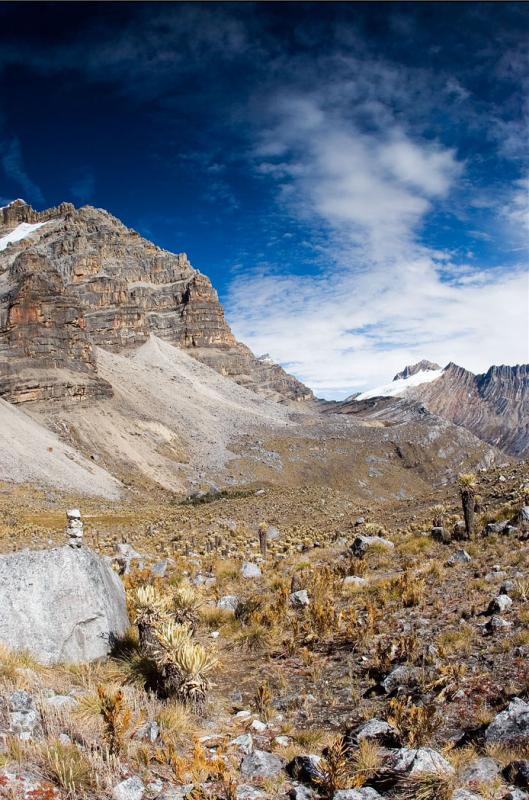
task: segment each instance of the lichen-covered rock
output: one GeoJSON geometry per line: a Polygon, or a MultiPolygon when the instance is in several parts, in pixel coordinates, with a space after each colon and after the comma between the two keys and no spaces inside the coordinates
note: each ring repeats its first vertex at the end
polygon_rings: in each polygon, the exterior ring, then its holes
{"type": "Polygon", "coordinates": [[[498,714],[490,724],[485,733],[486,741],[492,743],[514,743],[526,740],[529,733],[529,704],[519,698],[516,698],[511,701],[506,709],[498,714]]]}
{"type": "Polygon", "coordinates": [[[386,538],[379,536],[370,536],[359,534],[361,535],[356,536],[351,546],[351,550],[354,556],[361,557],[371,549],[390,550],[394,549],[394,543],[386,538]]]}
{"type": "Polygon", "coordinates": [[[145,787],[140,778],[136,776],[131,776],[114,787],[112,794],[113,800],[142,800],[145,793],[145,787]]]}
{"type": "Polygon", "coordinates": [[[496,761],[489,757],[484,757],[473,760],[462,771],[460,777],[463,784],[470,786],[475,787],[493,780],[499,774],[499,767],[496,761]]]}
{"type": "Polygon", "coordinates": [[[23,741],[28,741],[39,736],[42,732],[41,725],[42,721],[40,713],[35,707],[34,699],[31,694],[24,690],[17,690],[10,695],[9,702],[9,730],[10,734],[23,741]]]}
{"type": "Polygon", "coordinates": [[[48,550],[33,551],[27,550],[0,556],[0,642],[12,650],[28,650],[42,663],[49,664],[60,662],[86,662],[103,657],[109,652],[113,638],[122,636],[129,624],[126,608],[124,589],[119,578],[101,557],[85,547],[74,549],[67,546],[48,550]]]}
{"type": "Polygon", "coordinates": [[[240,768],[241,773],[244,777],[251,778],[261,777],[262,778],[273,778],[281,772],[283,764],[282,760],[277,756],[271,753],[260,750],[254,750],[253,752],[245,756],[242,760],[240,768]]]}
{"type": "Polygon", "coordinates": [[[430,773],[434,772],[442,774],[454,774],[454,769],[450,763],[437,751],[428,747],[421,748],[401,748],[392,752],[387,758],[384,764],[384,769],[389,770],[395,774],[408,774],[415,775],[423,773],[430,773]]]}

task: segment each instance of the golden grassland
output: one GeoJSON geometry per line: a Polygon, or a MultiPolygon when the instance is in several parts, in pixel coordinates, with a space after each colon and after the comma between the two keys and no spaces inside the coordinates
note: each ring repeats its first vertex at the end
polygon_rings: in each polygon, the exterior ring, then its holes
{"type": "MultiPolygon", "coordinates": [[[[0,651],[0,691],[4,699],[16,688],[26,688],[35,698],[43,719],[43,737],[27,743],[8,736],[0,762],[29,769],[40,781],[41,789],[65,797],[109,798],[112,787],[127,773],[139,775],[146,784],[156,779],[175,784],[195,784],[196,798],[236,798],[241,753],[231,741],[250,730],[256,745],[287,760],[307,752],[323,753],[321,797],[331,797],[335,789],[365,785],[379,768],[382,756],[378,746],[367,742],[346,753],[343,732],[374,716],[391,722],[407,747],[426,745],[440,749],[459,771],[477,755],[490,755],[503,764],[526,752],[474,743],[455,747],[455,731],[475,729],[490,721],[511,697],[529,691],[529,670],[523,648],[529,644],[528,543],[502,535],[479,536],[486,522],[508,518],[527,501],[529,470],[525,463],[506,467],[503,481],[497,468],[478,475],[474,489],[477,509],[472,539],[443,545],[428,534],[434,522],[450,527],[463,515],[456,485],[409,501],[372,505],[355,503],[341,490],[266,488],[261,495],[251,489],[193,505],[171,496],[132,497],[125,503],[82,500],[87,544],[109,554],[117,541],[127,540],[145,557],[145,564],[124,578],[132,628],[107,661],[80,666],[41,667],[28,655],[0,651]],[[506,578],[514,580],[513,607],[505,616],[513,625],[500,635],[484,636],[482,613],[506,578]],[[357,532],[388,537],[395,548],[373,547],[361,558],[353,557],[348,548],[357,532]],[[380,684],[397,666],[408,669],[407,685],[395,697],[380,692],[380,684]],[[240,574],[243,559],[261,563],[262,577],[245,580],[240,574]],[[165,578],[153,578],[148,565],[165,557],[170,561],[165,578]],[[46,702],[51,692],[76,698],[74,703],[57,709],[46,702]],[[279,537],[259,546],[259,526],[277,526],[279,537]],[[241,598],[235,613],[217,607],[217,600],[228,594],[241,598]],[[160,729],[156,741],[138,737],[146,721],[155,721],[160,729]],[[311,601],[305,608],[293,605],[289,593],[305,588],[311,601]],[[449,555],[464,546],[472,561],[448,565],[449,555]],[[263,732],[250,728],[256,718],[268,725],[263,732]],[[251,711],[247,717],[235,716],[241,708],[251,711]]],[[[0,494],[0,549],[64,542],[64,509],[80,499],[22,487],[0,494]]],[[[400,800],[450,798],[458,776],[403,780],[396,793],[400,800]]],[[[289,781],[283,772],[278,778],[256,781],[268,797],[286,797],[289,781]]],[[[498,778],[479,788],[484,798],[501,798],[506,783],[498,778]]]]}

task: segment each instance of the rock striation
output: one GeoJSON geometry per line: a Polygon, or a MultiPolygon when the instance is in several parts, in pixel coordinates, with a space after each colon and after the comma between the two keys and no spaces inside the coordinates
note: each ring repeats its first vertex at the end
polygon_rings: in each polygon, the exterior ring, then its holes
{"type": "Polygon", "coordinates": [[[139,347],[146,342],[151,334],[183,349],[207,365],[247,387],[277,399],[311,399],[310,390],[268,359],[257,359],[248,348],[236,340],[227,323],[217,295],[208,278],[192,267],[185,253],[174,254],[157,247],[104,210],[86,206],[79,209],[68,203],[38,213],[21,199],[0,210],[0,396],[17,403],[34,400],[95,398],[111,395],[111,388],[98,377],[93,346],[116,352],[139,347]],[[15,241],[6,241],[21,224],[34,228],[15,241]]]}
{"type": "Polygon", "coordinates": [[[529,364],[513,366],[493,366],[485,373],[476,375],[450,362],[439,379],[429,384],[425,384],[410,390],[410,394],[432,412],[458,425],[466,428],[485,441],[513,455],[526,456],[529,452],[529,364]]]}
{"type": "Polygon", "coordinates": [[[0,556],[0,642],[12,650],[27,650],[42,664],[87,662],[106,656],[110,650],[113,638],[123,635],[129,625],[124,589],[118,576],[104,559],[85,547],[73,548],[67,545],[56,549],[37,551],[27,550],[0,556]]]}

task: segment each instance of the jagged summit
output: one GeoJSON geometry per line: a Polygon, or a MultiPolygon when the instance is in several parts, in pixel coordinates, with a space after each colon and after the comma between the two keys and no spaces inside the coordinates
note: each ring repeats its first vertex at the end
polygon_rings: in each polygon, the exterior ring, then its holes
{"type": "Polygon", "coordinates": [[[415,364],[406,366],[403,370],[395,375],[393,379],[395,381],[409,378],[409,377],[421,372],[432,371],[436,371],[441,369],[439,365],[426,359],[423,359],[415,364]]]}
{"type": "Polygon", "coordinates": [[[186,254],[167,252],[141,236],[103,209],[66,203],[38,212],[23,200],[15,200],[0,211],[0,396],[13,402],[53,399],[78,399],[99,394],[105,388],[97,376],[97,363],[91,350],[95,346],[115,352],[137,348],[146,342],[151,334],[188,351],[194,357],[245,386],[280,401],[312,398],[310,390],[274,363],[257,359],[245,345],[235,340],[210,280],[192,266],[186,254]]]}

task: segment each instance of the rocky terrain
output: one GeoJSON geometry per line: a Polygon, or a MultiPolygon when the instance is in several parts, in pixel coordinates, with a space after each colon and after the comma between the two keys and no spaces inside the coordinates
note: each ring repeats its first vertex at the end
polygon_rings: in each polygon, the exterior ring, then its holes
{"type": "Polygon", "coordinates": [[[367,418],[391,421],[409,420],[424,413],[424,409],[470,431],[483,440],[514,456],[525,456],[529,451],[529,364],[513,366],[492,366],[486,373],[476,375],[450,362],[443,370],[431,362],[422,361],[415,365],[407,367],[394,378],[394,391],[391,384],[348,399],[343,403],[330,407],[333,412],[352,414],[367,418]]]}
{"type": "Polygon", "coordinates": [[[0,613],[0,795],[7,798],[111,800],[306,800],[524,800],[528,799],[529,677],[527,670],[529,473],[525,462],[461,478],[461,487],[425,488],[407,501],[354,503],[347,492],[331,488],[269,489],[195,498],[172,506],[153,498],[128,508],[123,503],[87,501],[83,507],[84,541],[79,538],[76,511],[71,512],[65,532],[65,496],[20,492],[0,497],[0,549],[7,552],[24,544],[36,549],[0,556],[3,593],[13,598],[24,568],[31,570],[36,592],[46,587],[46,575],[30,565],[48,558],[51,571],[47,640],[42,638],[44,617],[28,615],[23,629],[3,627],[11,612],[9,605],[0,613]],[[58,643],[82,615],[81,606],[65,604],[58,587],[73,593],[87,578],[85,618],[117,589],[92,582],[102,565],[111,563],[126,592],[130,629],[113,643],[105,660],[91,660],[97,653],[77,650],[62,662],[38,650],[50,641],[58,643]],[[473,518],[467,531],[467,494],[471,493],[473,518]],[[41,637],[28,643],[30,625],[37,626],[41,637]],[[49,541],[59,549],[38,549],[49,541]]]}
{"type": "Polygon", "coordinates": [[[291,486],[313,484],[347,487],[355,497],[408,497],[416,491],[416,481],[444,483],[459,471],[489,465],[500,454],[477,438],[431,413],[392,425],[365,417],[324,414],[309,390],[265,357],[257,358],[233,337],[210,281],[191,266],[186,256],[161,250],[102,210],[65,204],[39,213],[20,200],[0,210],[0,415],[4,423],[0,429],[0,478],[79,491],[84,478],[85,492],[113,498],[116,492],[166,490],[184,493],[212,485],[221,487],[262,483],[291,486]]]}
{"type": "Polygon", "coordinates": [[[494,367],[484,376],[423,361],[398,373],[392,385],[337,404],[315,400],[309,390],[265,357],[259,359],[233,337],[211,283],[180,256],[158,249],[102,210],[65,204],[40,213],[19,200],[1,210],[0,235],[0,797],[16,800],[529,800],[529,578],[529,468],[521,458],[527,447],[527,367],[494,367]]]}

